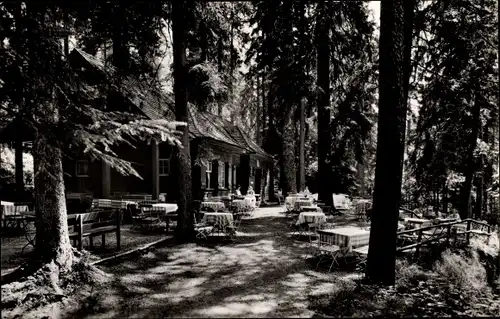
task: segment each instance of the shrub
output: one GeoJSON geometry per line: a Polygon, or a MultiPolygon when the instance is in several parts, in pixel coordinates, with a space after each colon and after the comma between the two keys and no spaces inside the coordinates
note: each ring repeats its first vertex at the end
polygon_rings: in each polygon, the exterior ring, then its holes
{"type": "Polygon", "coordinates": [[[423,281],[427,280],[428,276],[421,267],[414,263],[410,263],[406,260],[398,260],[396,264],[396,286],[403,288],[408,288],[417,284],[419,281],[423,281]]]}
{"type": "Polygon", "coordinates": [[[452,290],[456,289],[465,300],[472,300],[479,294],[485,293],[490,290],[487,281],[487,275],[484,266],[480,263],[478,255],[476,251],[472,250],[468,252],[469,256],[462,254],[453,253],[448,250],[443,253],[442,258],[443,259],[435,263],[435,271],[439,274],[441,281],[448,283],[450,289],[452,290]]]}

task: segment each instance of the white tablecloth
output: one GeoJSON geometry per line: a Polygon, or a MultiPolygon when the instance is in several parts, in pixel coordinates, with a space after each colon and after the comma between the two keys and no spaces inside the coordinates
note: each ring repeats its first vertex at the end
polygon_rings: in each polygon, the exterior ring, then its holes
{"type": "Polygon", "coordinates": [[[29,211],[29,207],[26,205],[21,205],[17,206],[11,205],[2,205],[2,219],[4,215],[5,216],[19,215],[21,212],[25,212],[29,211]]]}
{"type": "Polygon", "coordinates": [[[347,252],[351,252],[353,248],[364,246],[369,244],[370,231],[355,227],[341,227],[343,228],[330,229],[318,230],[318,234],[320,235],[320,242],[338,246],[346,249],[347,252]]]}
{"type": "Polygon", "coordinates": [[[122,200],[102,199],[93,199],[92,203],[92,207],[95,208],[106,208],[123,209],[127,209],[128,204],[129,205],[136,205],[137,203],[133,201],[127,200],[122,200]]]}
{"type": "Polygon", "coordinates": [[[174,203],[156,203],[158,204],[153,204],[152,207],[156,207],[163,208],[166,213],[172,213],[177,211],[178,207],[178,205],[174,203]]]}
{"type": "Polygon", "coordinates": [[[207,201],[205,201],[201,203],[201,209],[202,211],[208,208],[212,209],[217,212],[218,211],[222,212],[225,211],[225,206],[223,202],[207,201]]]}
{"type": "Polygon", "coordinates": [[[209,212],[205,213],[203,218],[203,222],[208,224],[211,225],[218,225],[224,227],[233,225],[233,215],[230,213],[220,213],[209,212]]]}
{"type": "Polygon", "coordinates": [[[1,201],[1,206],[14,206],[14,202],[1,201]]]}
{"type": "Polygon", "coordinates": [[[309,223],[322,224],[326,222],[326,216],[324,213],[316,212],[301,212],[296,223],[298,225],[305,223],[309,223]]]}

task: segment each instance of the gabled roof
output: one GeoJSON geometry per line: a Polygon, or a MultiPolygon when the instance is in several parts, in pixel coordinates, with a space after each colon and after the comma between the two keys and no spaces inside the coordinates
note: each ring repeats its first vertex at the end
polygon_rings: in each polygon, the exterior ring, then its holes
{"type": "MultiPolygon", "coordinates": [[[[159,90],[132,76],[121,76],[120,78],[121,82],[118,88],[119,88],[124,96],[146,116],[151,119],[160,119],[165,118],[168,120],[174,120],[175,118],[174,114],[170,106],[174,103],[173,99],[159,91],[159,90]]],[[[106,65],[99,59],[81,50],[75,48],[70,55],[71,58],[83,59],[86,63],[90,65],[95,69],[105,74],[107,78],[109,78],[117,75],[118,71],[111,65],[106,65]]]]}
{"type": "Polygon", "coordinates": [[[241,128],[217,115],[209,112],[203,112],[197,111],[192,105],[190,108],[190,132],[197,137],[209,137],[230,144],[240,146],[246,153],[254,153],[263,157],[270,158],[272,157],[268,154],[249,137],[241,128]]]}
{"type": "MultiPolygon", "coordinates": [[[[265,158],[273,158],[264,151],[244,132],[239,127],[217,115],[207,112],[199,112],[193,104],[188,104],[188,111],[189,121],[188,125],[191,138],[209,138],[229,145],[241,149],[241,153],[253,153],[265,158]]],[[[164,118],[168,120],[174,120],[174,99],[166,94],[146,84],[142,81],[131,76],[121,76],[121,84],[119,88],[124,95],[134,105],[145,115],[151,119],[159,119],[164,118]]],[[[84,62],[103,74],[109,79],[117,76],[118,72],[113,66],[105,64],[97,58],[78,49],[74,49],[71,53],[70,56],[84,62]]]]}

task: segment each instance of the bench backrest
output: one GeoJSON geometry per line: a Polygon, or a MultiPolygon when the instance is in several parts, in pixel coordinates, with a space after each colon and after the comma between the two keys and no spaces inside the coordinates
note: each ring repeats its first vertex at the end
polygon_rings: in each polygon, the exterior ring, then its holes
{"type": "Polygon", "coordinates": [[[68,219],[68,225],[70,233],[79,231],[80,223],[82,227],[82,231],[85,232],[91,229],[106,226],[116,226],[119,220],[117,214],[121,216],[121,212],[108,209],[94,209],[89,212],[83,214],[79,214],[75,216],[75,218],[68,219]]]}

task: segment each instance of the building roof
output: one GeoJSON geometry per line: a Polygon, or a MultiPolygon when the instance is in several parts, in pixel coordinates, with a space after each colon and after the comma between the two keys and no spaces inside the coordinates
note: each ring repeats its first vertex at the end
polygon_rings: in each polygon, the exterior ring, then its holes
{"type": "MultiPolygon", "coordinates": [[[[154,87],[132,76],[122,76],[120,79],[122,84],[118,87],[123,95],[146,116],[151,119],[160,119],[165,118],[168,120],[174,120],[175,117],[171,107],[170,107],[174,102],[172,98],[165,94],[164,94],[154,87]]],[[[108,78],[116,75],[118,72],[112,65],[106,64],[99,59],[81,50],[75,48],[70,55],[73,58],[81,58],[94,68],[105,74],[108,78]]]]}
{"type": "MultiPolygon", "coordinates": [[[[239,127],[217,115],[207,112],[199,112],[194,105],[188,104],[188,123],[190,138],[207,138],[233,146],[241,149],[241,153],[252,153],[265,158],[272,158],[245,133],[239,127]]],[[[151,119],[157,119],[164,118],[168,120],[174,120],[174,99],[166,94],[158,90],[131,76],[122,76],[122,81],[121,90],[130,101],[134,105],[146,116],[151,119]]],[[[100,60],[78,49],[74,49],[70,54],[85,61],[96,69],[105,74],[106,77],[111,77],[117,75],[117,71],[112,65],[106,65],[100,60]]]]}

